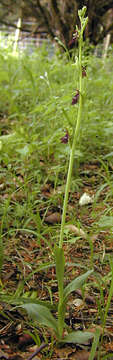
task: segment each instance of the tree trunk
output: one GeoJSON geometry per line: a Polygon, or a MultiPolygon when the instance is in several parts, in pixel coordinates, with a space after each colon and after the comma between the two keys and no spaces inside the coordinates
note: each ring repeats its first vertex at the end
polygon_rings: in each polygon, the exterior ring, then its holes
{"type": "Polygon", "coordinates": [[[58,29],[59,34],[61,38],[60,39],[64,42],[65,46],[67,46],[69,41],[69,29],[66,23],[63,21],[62,16],[62,15],[58,6],[58,1],[56,0],[50,0],[51,6],[52,15],[54,19],[54,23],[57,30],[58,29]]]}

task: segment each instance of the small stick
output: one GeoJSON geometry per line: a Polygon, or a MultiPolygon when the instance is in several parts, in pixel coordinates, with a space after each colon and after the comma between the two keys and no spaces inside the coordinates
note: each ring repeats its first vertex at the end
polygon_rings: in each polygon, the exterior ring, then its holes
{"type": "Polygon", "coordinates": [[[49,344],[45,343],[42,343],[38,349],[37,347],[37,350],[26,360],[32,360],[35,356],[36,355],[49,344]]]}

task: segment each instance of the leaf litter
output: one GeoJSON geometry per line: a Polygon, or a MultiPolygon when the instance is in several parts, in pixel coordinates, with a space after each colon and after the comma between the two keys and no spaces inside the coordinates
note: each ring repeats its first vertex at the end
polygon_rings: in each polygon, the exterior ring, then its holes
{"type": "MultiPolygon", "coordinates": [[[[14,235],[10,235],[8,241],[6,237],[5,256],[2,275],[2,282],[8,294],[17,291],[21,295],[24,288],[24,295],[32,297],[34,292],[34,297],[43,300],[50,300],[50,294],[48,289],[52,289],[53,302],[57,301],[58,297],[56,279],[54,268],[50,268],[37,272],[36,267],[52,261],[52,254],[49,250],[49,260],[47,243],[40,237],[40,242],[37,242],[37,237],[29,233],[24,232],[20,230],[14,235]],[[23,281],[22,288],[18,286],[23,281]],[[30,276],[29,281],[25,279],[30,276]]],[[[1,334],[0,351],[0,357],[13,360],[16,355],[18,359],[28,358],[30,351],[33,352],[34,345],[31,347],[30,343],[34,343],[32,337],[26,333],[27,329],[33,333],[34,329],[28,322],[26,315],[22,313],[20,309],[13,309],[11,305],[3,305],[1,302],[0,336],[1,334]],[[20,330],[17,329],[21,323],[20,330]]],[[[67,284],[69,279],[73,279],[81,273],[82,267],[87,268],[87,263],[91,261],[90,249],[86,234],[91,228],[95,220],[92,216],[92,205],[87,204],[84,210],[81,211],[78,202],[75,197],[75,193],[70,193],[71,199],[69,203],[73,213],[76,209],[78,217],[82,223],[82,227],[85,228],[85,232],[81,229],[73,224],[67,224],[66,228],[70,231],[74,232],[75,236],[79,236],[79,240],[75,244],[65,241],[64,248],[67,258],[68,266],[66,267],[65,280],[67,284]]],[[[93,327],[94,330],[96,325],[100,326],[101,321],[97,306],[96,299],[99,295],[99,291],[94,277],[94,284],[90,285],[90,279],[84,291],[78,290],[74,292],[69,301],[67,309],[66,322],[73,330],[86,329],[93,327]],[[79,299],[82,300],[81,304],[79,299]]],[[[94,256],[96,271],[97,274],[102,273],[106,279],[106,283],[108,283],[107,276],[109,269],[108,263],[101,260],[103,255],[103,244],[107,244],[107,250],[111,252],[111,245],[110,234],[108,230],[104,231],[99,231],[97,237],[93,238],[94,256]]],[[[80,345],[73,346],[64,346],[60,348],[54,345],[52,359],[88,359],[90,352],[90,344],[80,345]]],[[[103,353],[112,351],[112,342],[113,330],[112,326],[113,310],[112,303],[108,313],[106,325],[103,348],[103,353]]],[[[44,237],[49,240],[52,229],[61,217],[61,214],[51,209],[51,214],[45,217],[45,232],[44,237]]],[[[100,198],[100,204],[96,210],[96,218],[98,218],[98,212],[103,211],[102,200],[104,193],[103,191],[100,198]]],[[[88,186],[88,192],[91,186],[91,194],[92,192],[92,184],[89,179],[87,186],[84,183],[84,191],[88,186]]],[[[103,283],[103,287],[105,302],[107,299],[107,289],[103,283]]],[[[43,331],[38,327],[38,333],[43,342],[43,331]]],[[[70,215],[67,214],[68,220],[71,220],[70,215]]],[[[46,337],[50,336],[46,329],[46,337]]],[[[16,194],[13,201],[17,201],[16,194]]],[[[53,248],[54,241],[50,244],[53,248]]],[[[45,351],[47,357],[47,348],[45,351]]],[[[41,352],[39,357],[42,358],[41,352]]],[[[57,227],[55,231],[59,231],[57,227]]]]}

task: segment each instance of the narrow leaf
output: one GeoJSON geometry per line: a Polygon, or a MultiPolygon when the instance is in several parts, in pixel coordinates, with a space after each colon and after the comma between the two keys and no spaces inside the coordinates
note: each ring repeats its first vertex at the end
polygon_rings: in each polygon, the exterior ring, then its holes
{"type": "Polygon", "coordinates": [[[63,338],[62,342],[67,343],[72,343],[83,344],[87,343],[90,339],[94,337],[94,334],[90,333],[91,332],[76,331],[74,332],[72,332],[68,334],[68,335],[63,338]]]}
{"type": "Polygon", "coordinates": [[[64,275],[64,270],[65,262],[64,253],[63,249],[56,246],[55,247],[55,252],[56,268],[56,274],[58,283],[59,293],[60,302],[64,301],[63,300],[63,291],[64,275]]]}
{"type": "Polygon", "coordinates": [[[25,292],[24,296],[17,297],[17,295],[15,298],[15,295],[9,295],[6,293],[0,293],[0,302],[3,302],[19,306],[22,306],[24,304],[36,304],[41,305],[48,308],[49,309],[57,311],[56,310],[56,304],[54,305],[50,305],[52,304],[48,301],[42,301],[38,299],[32,299],[32,297],[27,297],[25,292]]]}
{"type": "Polygon", "coordinates": [[[103,331],[106,323],[106,320],[108,312],[112,298],[113,294],[113,262],[110,258],[110,263],[112,276],[110,286],[108,297],[107,302],[105,308],[104,318],[103,325],[103,331]]]}
{"type": "Polygon", "coordinates": [[[99,343],[100,333],[100,329],[97,329],[94,335],[94,339],[92,345],[91,351],[89,357],[89,359],[87,360],[93,360],[95,356],[96,350],[99,343]]]}
{"type": "Polygon", "coordinates": [[[88,276],[92,274],[93,270],[90,270],[88,271],[84,274],[78,277],[69,283],[64,290],[64,298],[65,298],[72,292],[81,287],[84,282],[88,277],[88,276]]]}
{"type": "Polygon", "coordinates": [[[57,322],[56,320],[51,313],[49,309],[45,306],[37,304],[31,304],[29,303],[22,306],[26,311],[27,311],[29,315],[33,320],[37,320],[40,324],[48,327],[53,329],[57,335],[58,331],[57,324],[57,322]]]}

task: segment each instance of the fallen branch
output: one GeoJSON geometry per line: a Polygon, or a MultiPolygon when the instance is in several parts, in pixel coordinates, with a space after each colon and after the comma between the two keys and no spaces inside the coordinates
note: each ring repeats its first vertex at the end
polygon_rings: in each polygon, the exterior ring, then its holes
{"type": "Polygon", "coordinates": [[[31,360],[43,349],[49,344],[46,343],[42,343],[38,349],[37,347],[37,350],[26,360],[31,360]]]}

